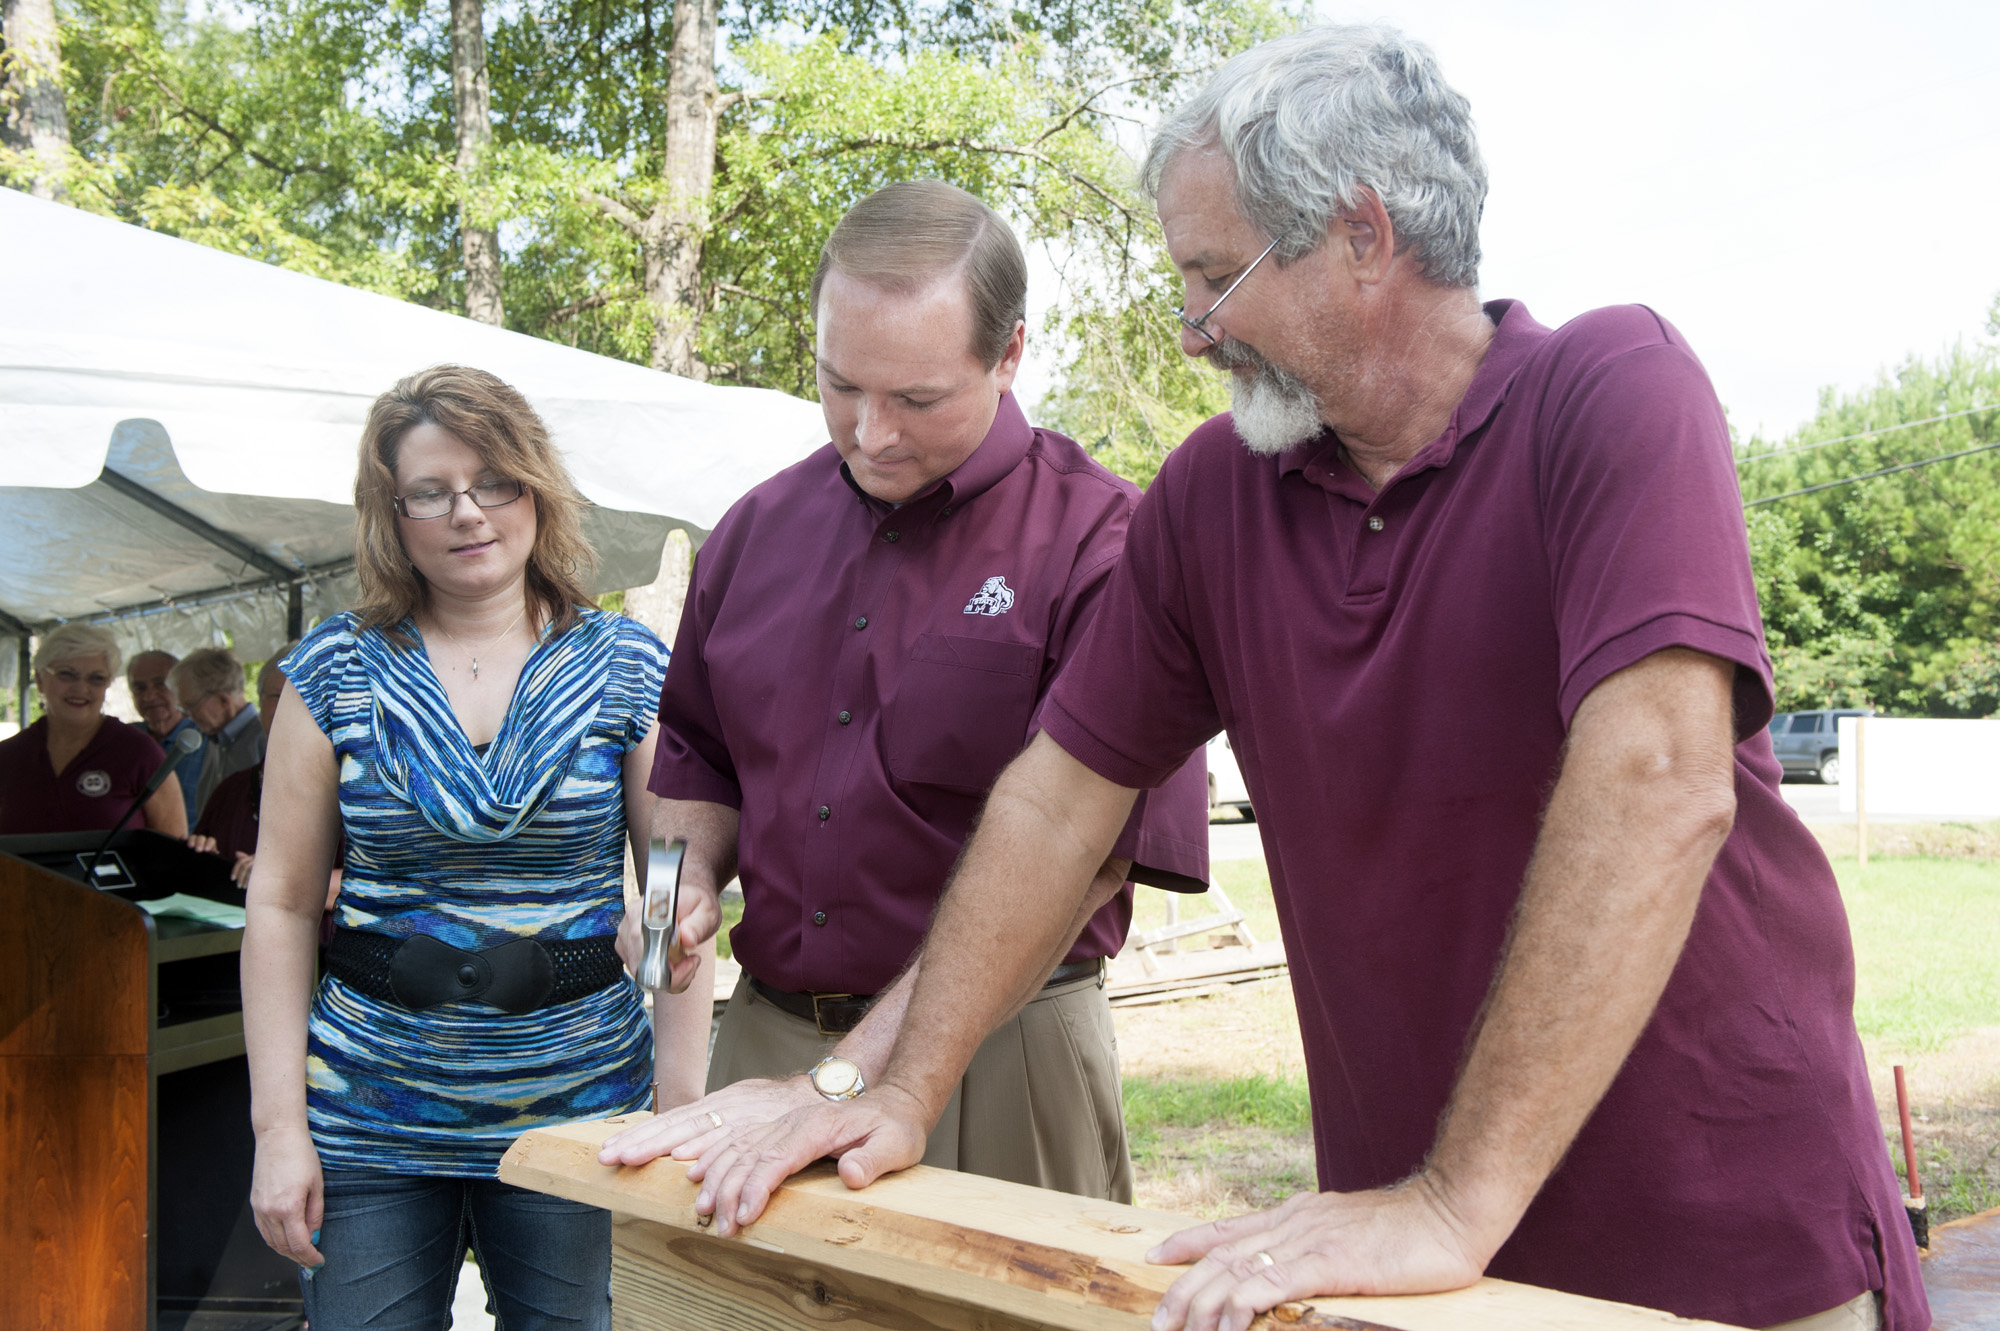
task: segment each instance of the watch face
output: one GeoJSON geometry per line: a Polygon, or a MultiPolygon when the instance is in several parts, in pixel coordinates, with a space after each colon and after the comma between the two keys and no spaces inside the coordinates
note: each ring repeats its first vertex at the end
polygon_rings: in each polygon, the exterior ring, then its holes
{"type": "Polygon", "coordinates": [[[859,1066],[843,1058],[828,1058],[814,1070],[812,1079],[816,1088],[822,1095],[830,1097],[841,1097],[852,1093],[861,1080],[859,1066]]]}

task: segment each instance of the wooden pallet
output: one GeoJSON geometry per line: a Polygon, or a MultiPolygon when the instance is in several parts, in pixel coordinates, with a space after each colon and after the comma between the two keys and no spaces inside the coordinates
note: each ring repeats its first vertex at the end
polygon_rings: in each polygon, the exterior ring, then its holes
{"type": "MultiPolygon", "coordinates": [[[[779,1331],[835,1325],[858,1331],[1140,1331],[1181,1268],[1150,1266],[1142,1254],[1167,1234],[1198,1222],[1184,1217],[919,1166],[857,1192],[844,1187],[828,1162],[813,1166],[780,1189],[759,1221],[733,1239],[719,1239],[697,1220],[684,1165],[666,1159],[626,1170],[597,1164],[596,1150],[604,1138],[645,1114],[529,1132],[517,1140],[499,1167],[502,1181],[611,1209],[615,1214],[612,1289],[617,1331],[779,1331]]],[[[1718,1328],[1643,1309],[1489,1279],[1463,1290],[1415,1297],[1318,1299],[1284,1306],[1257,1322],[1260,1331],[1285,1326],[1373,1331],[1658,1331],[1665,1327],[1718,1328]]]]}
{"type": "Polygon", "coordinates": [[[1148,965],[1128,951],[1113,960],[1107,979],[1108,996],[1113,1006],[1135,1006],[1222,992],[1232,985],[1282,977],[1289,973],[1282,942],[1270,940],[1247,947],[1222,947],[1164,955],[1148,965]]]}

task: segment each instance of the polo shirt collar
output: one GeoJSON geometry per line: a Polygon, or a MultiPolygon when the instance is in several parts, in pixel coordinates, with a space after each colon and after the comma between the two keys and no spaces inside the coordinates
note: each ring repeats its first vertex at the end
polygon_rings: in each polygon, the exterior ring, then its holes
{"type": "MultiPolygon", "coordinates": [[[[979,446],[960,466],[929,489],[906,502],[905,507],[920,505],[927,508],[947,504],[961,506],[998,483],[1025,459],[1035,433],[1011,392],[1001,395],[993,422],[979,446]]],[[[844,482],[873,507],[888,507],[860,490],[844,460],[838,469],[844,482]]]]}
{"type": "Polygon", "coordinates": [[[248,727],[258,724],[258,713],[254,704],[248,704],[229,722],[222,728],[217,737],[218,741],[225,746],[235,743],[248,727]]]}
{"type": "MultiPolygon", "coordinates": [[[[1549,330],[1534,319],[1522,302],[1510,299],[1498,299],[1484,303],[1483,310],[1495,326],[1494,336],[1480,365],[1442,434],[1421,448],[1397,475],[1401,477],[1450,464],[1458,444],[1479,432],[1505,400],[1514,378],[1549,330]]],[[[1329,427],[1316,436],[1278,455],[1279,477],[1315,466],[1322,473],[1336,473],[1343,469],[1337,458],[1339,440],[1329,427]]]]}

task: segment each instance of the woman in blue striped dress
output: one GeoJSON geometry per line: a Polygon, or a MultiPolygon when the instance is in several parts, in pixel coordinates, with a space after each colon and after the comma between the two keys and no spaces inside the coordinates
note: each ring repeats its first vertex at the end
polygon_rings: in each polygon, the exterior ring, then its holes
{"type": "MultiPolygon", "coordinates": [[[[665,648],[643,625],[589,607],[581,583],[594,557],[578,528],[582,501],[528,402],[490,374],[446,365],[409,377],[376,402],[364,433],[356,489],[359,608],[321,623],[282,664],[289,681],[270,735],[261,822],[265,830],[250,886],[243,970],[257,1150],[251,1202],[266,1242],[297,1262],[313,1328],[441,1328],[469,1245],[503,1327],[608,1328],[609,1213],[499,1183],[494,1170],[509,1142],[530,1127],[621,1112],[700,1096],[711,1004],[705,994],[660,995],[650,1035],[641,999],[614,952],[628,839],[642,866],[654,799],[646,790],[665,648]],[[344,836],[344,875],[326,980],[313,987],[315,942],[329,868],[344,836]]],[[[688,957],[674,976],[684,986],[697,959],[688,957]]]]}

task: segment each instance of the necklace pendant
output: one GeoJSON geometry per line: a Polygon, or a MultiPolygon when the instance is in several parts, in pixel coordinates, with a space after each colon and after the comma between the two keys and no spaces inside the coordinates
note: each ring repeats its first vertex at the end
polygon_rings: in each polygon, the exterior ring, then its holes
{"type": "Polygon", "coordinates": [[[470,670],[473,677],[476,681],[479,675],[479,663],[477,658],[473,658],[470,663],[470,670]]]}

